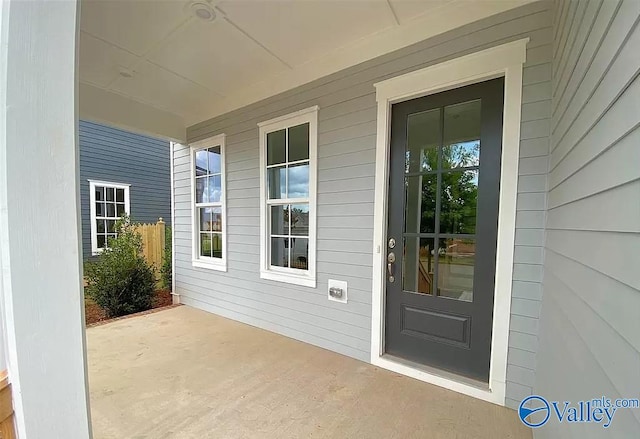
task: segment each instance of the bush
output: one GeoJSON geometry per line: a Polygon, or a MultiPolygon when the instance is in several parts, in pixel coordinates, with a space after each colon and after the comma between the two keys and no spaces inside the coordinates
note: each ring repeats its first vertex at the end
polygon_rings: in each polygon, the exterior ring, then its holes
{"type": "Polygon", "coordinates": [[[172,289],[172,234],[171,227],[165,227],[165,245],[163,257],[163,261],[161,269],[161,277],[163,288],[170,290],[172,289]]]}
{"type": "Polygon", "coordinates": [[[116,317],[150,309],[154,295],[155,285],[154,270],[146,261],[142,255],[142,243],[141,236],[135,231],[128,217],[124,217],[116,223],[117,237],[109,240],[107,249],[94,261],[87,264],[85,273],[87,282],[86,293],[91,298],[104,310],[108,318],[116,317]]]}

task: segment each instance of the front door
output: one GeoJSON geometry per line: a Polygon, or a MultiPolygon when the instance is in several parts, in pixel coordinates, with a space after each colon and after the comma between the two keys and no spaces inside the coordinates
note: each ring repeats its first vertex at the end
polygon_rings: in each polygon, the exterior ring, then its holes
{"type": "Polygon", "coordinates": [[[392,105],[390,168],[389,176],[385,346],[385,353],[488,383],[490,359],[498,219],[504,80],[500,78],[392,105]]]}

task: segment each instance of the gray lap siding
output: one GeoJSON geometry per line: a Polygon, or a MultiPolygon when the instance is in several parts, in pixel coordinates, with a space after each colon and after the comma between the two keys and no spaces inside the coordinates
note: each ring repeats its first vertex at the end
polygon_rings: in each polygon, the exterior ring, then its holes
{"type": "Polygon", "coordinates": [[[374,83],[453,58],[521,38],[530,38],[524,72],[522,132],[513,291],[513,303],[507,379],[507,403],[514,407],[522,396],[531,392],[537,345],[537,326],[542,276],[542,257],[551,93],[551,13],[547,3],[535,3],[477,22],[361,64],[259,102],[193,126],[187,130],[190,142],[222,133],[226,134],[228,250],[228,272],[219,272],[192,267],[189,147],[181,146],[175,150],[174,175],[175,189],[176,289],[184,303],[366,361],[370,361],[370,351],[376,128],[376,105],[374,83]],[[317,232],[317,288],[308,288],[259,279],[259,235],[260,179],[257,123],[312,106],[319,105],[317,232]],[[327,301],[327,283],[329,279],[348,281],[349,303],[343,304],[327,301]]]}

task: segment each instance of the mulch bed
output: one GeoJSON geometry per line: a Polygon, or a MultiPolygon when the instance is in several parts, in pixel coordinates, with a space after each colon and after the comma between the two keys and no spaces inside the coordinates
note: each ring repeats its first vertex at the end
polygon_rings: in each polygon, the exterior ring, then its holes
{"type": "MultiPolygon", "coordinates": [[[[107,319],[103,310],[91,299],[85,297],[85,319],[87,327],[97,324],[119,319],[123,317],[111,319],[107,319]]],[[[172,298],[170,290],[157,290],[154,297],[151,311],[160,308],[172,306],[172,298]]],[[[143,311],[145,312],[135,314],[143,314],[151,312],[149,311],[143,311]]]]}

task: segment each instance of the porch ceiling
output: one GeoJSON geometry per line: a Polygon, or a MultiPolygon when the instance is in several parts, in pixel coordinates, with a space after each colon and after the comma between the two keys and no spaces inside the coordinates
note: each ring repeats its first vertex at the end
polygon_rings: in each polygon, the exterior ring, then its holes
{"type": "Polygon", "coordinates": [[[86,117],[122,125],[131,119],[144,131],[154,131],[154,124],[147,119],[155,117],[162,121],[155,124],[159,130],[193,124],[448,30],[526,3],[531,0],[333,0],[283,0],[279,1],[237,0],[196,0],[210,6],[215,18],[211,21],[200,19],[192,14],[192,1],[119,1],[83,0],[81,10],[79,76],[81,84],[81,117],[86,117]],[[135,114],[147,107],[149,112],[145,120],[122,115],[135,114]]]}
{"type": "Polygon", "coordinates": [[[515,411],[408,378],[326,350],[185,306],[125,319],[87,330],[89,381],[94,437],[102,439],[147,437],[152,438],[318,438],[494,438],[531,439],[531,431],[520,422],[515,411]]]}

